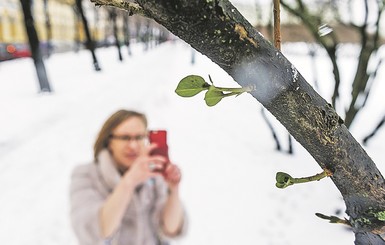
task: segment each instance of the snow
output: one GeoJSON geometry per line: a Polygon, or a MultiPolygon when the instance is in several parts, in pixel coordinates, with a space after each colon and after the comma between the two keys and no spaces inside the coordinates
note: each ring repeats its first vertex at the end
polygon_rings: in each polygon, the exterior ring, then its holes
{"type": "MultiPolygon", "coordinates": [[[[354,235],[342,225],[331,224],[315,216],[316,212],[344,217],[345,206],[340,194],[330,179],[292,186],[282,190],[275,187],[275,174],[279,171],[287,172],[294,177],[310,176],[322,171],[312,158],[298,143],[294,143],[295,156],[275,152],[274,142],[260,112],[262,106],[248,94],[223,99],[216,107],[207,107],[203,99],[203,93],[191,98],[179,98],[174,91],[178,83],[183,77],[193,74],[200,75],[207,79],[209,74],[217,86],[230,87],[238,86],[226,73],[204,56],[197,54],[195,66],[190,63],[192,51],[188,44],[179,41],[166,43],[146,53],[140,43],[132,46],[133,56],[129,57],[123,48],[124,61],[119,63],[116,48],[98,49],[97,53],[102,71],[94,72],[89,52],[55,54],[44,62],[54,93],[50,94],[37,93],[38,85],[32,59],[22,59],[0,63],[0,204],[0,244],[73,245],[77,243],[69,223],[69,202],[68,197],[69,177],[73,167],[92,160],[92,148],[97,132],[106,118],[120,108],[134,109],[146,113],[149,118],[150,128],[163,128],[169,131],[170,158],[181,167],[183,173],[182,196],[190,221],[189,232],[185,237],[172,243],[183,245],[212,244],[230,245],[239,244],[247,245],[256,244],[276,245],[305,244],[353,244],[354,235]]],[[[370,132],[384,113],[383,84],[376,83],[367,107],[353,126],[353,133],[358,139],[370,132]]],[[[284,47],[283,52],[294,64],[297,70],[311,82],[312,78],[310,57],[292,51],[305,49],[303,43],[296,47],[284,47]]],[[[331,94],[331,67],[327,62],[326,56],[320,53],[317,62],[318,74],[322,74],[320,94],[328,99],[331,94]]],[[[384,132],[380,131],[365,149],[383,172],[384,132]]],[[[355,63],[350,56],[343,56],[343,78],[350,75],[355,63]]],[[[277,126],[280,138],[285,147],[287,135],[281,126],[277,126]]],[[[379,73],[379,77],[384,77],[385,73],[379,73]]]]}

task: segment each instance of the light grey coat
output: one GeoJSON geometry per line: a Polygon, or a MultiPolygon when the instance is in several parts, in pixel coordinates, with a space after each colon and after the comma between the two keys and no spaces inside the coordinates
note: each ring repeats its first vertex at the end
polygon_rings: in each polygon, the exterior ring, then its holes
{"type": "MultiPolygon", "coordinates": [[[[104,202],[109,195],[120,180],[121,176],[115,166],[112,158],[107,150],[103,150],[99,155],[99,159],[98,163],[91,163],[76,167],[72,173],[70,190],[71,210],[71,223],[80,245],[104,245],[108,244],[127,245],[155,245],[162,244],[167,240],[167,236],[162,232],[160,221],[161,212],[167,197],[167,185],[161,177],[152,179],[148,181],[135,191],[132,199],[128,206],[123,218],[120,226],[116,233],[109,238],[102,240],[101,235],[99,217],[99,213],[104,202]]],[[[180,233],[175,235],[181,235],[186,229],[186,222],[184,222],[184,226],[180,233]]]]}

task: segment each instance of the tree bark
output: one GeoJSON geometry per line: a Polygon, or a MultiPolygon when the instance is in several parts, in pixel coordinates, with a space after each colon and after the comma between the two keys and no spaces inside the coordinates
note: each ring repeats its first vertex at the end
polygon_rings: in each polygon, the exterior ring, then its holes
{"type": "Polygon", "coordinates": [[[115,45],[117,48],[118,53],[118,57],[119,61],[123,61],[123,57],[121,51],[121,47],[118,33],[117,18],[117,13],[116,9],[110,9],[109,12],[109,18],[112,23],[113,29],[113,33],[115,41],[115,45]]]}
{"type": "Polygon", "coordinates": [[[45,45],[46,53],[47,57],[50,57],[52,52],[53,47],[52,46],[52,27],[49,13],[48,4],[48,0],[44,0],[43,2],[45,19],[45,26],[47,35],[46,38],[46,47],[45,45]]]}
{"type": "Polygon", "coordinates": [[[81,17],[83,25],[84,30],[86,35],[86,46],[89,50],[91,53],[93,61],[93,63],[95,71],[101,71],[101,69],[95,53],[95,43],[92,38],[90,32],[87,19],[84,13],[82,4],[82,0],[76,0],[76,6],[78,13],[81,17]]]}
{"type": "Polygon", "coordinates": [[[130,34],[131,29],[130,28],[128,15],[124,14],[123,19],[123,27],[124,39],[124,43],[127,49],[128,55],[130,56],[132,55],[130,46],[131,32],[130,34]]]}
{"type": "Polygon", "coordinates": [[[23,9],[25,27],[28,38],[33,61],[34,61],[35,66],[40,87],[40,92],[50,92],[52,91],[50,86],[45,67],[42,56],[42,53],[40,49],[40,44],[39,40],[34,24],[34,20],[32,15],[31,6],[31,0],[21,0],[22,9],[23,9]]]}
{"type": "MultiPolygon", "coordinates": [[[[228,0],[136,0],[137,6],[134,10],[143,14],[159,23],[188,43],[194,48],[207,56],[235,79],[242,87],[251,86],[256,88],[250,93],[282,123],[293,137],[312,155],[322,169],[326,169],[332,172],[331,178],[343,196],[347,208],[346,212],[350,217],[349,221],[356,235],[356,244],[370,244],[364,242],[375,237],[379,244],[385,244],[379,234],[384,232],[385,188],[384,179],[374,163],[361,146],[352,136],[335,111],[306,81],[296,68],[288,61],[286,57],[261,35],[237,10],[228,0]]],[[[133,8],[118,1],[115,6],[128,9],[132,14],[133,8]]],[[[114,5],[110,0],[90,0],[103,4],[114,5]]]]}

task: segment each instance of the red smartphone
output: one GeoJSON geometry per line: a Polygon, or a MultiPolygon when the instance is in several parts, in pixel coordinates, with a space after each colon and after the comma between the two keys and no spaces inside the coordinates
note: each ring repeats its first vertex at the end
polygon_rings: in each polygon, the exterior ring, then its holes
{"type": "Polygon", "coordinates": [[[150,130],[149,135],[150,144],[151,143],[156,143],[157,146],[158,147],[151,151],[150,155],[160,155],[166,158],[166,165],[164,166],[164,170],[169,161],[168,149],[167,140],[167,131],[165,130],[150,130]]]}

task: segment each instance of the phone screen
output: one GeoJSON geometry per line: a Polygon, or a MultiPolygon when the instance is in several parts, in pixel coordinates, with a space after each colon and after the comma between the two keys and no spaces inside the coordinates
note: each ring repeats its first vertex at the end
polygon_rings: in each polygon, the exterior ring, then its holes
{"type": "Polygon", "coordinates": [[[149,133],[149,137],[150,143],[156,143],[157,145],[157,149],[156,147],[153,151],[152,149],[151,155],[159,155],[163,156],[169,161],[168,151],[167,138],[167,131],[165,130],[151,130],[149,133]]]}

